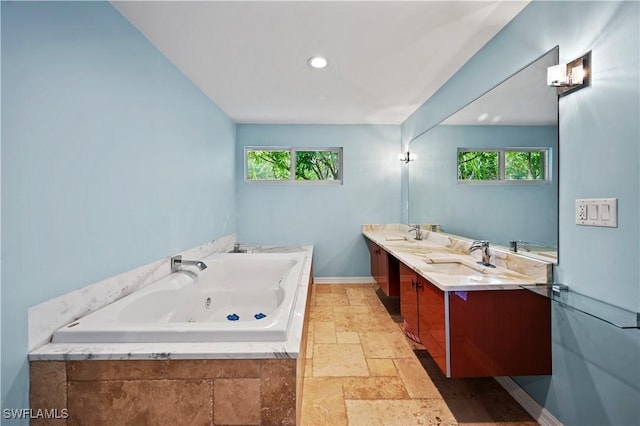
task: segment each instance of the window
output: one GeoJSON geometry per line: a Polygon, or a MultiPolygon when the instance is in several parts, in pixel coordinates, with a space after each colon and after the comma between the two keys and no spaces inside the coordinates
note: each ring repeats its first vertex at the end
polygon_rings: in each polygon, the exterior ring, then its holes
{"type": "Polygon", "coordinates": [[[548,173],[548,148],[516,148],[473,150],[458,147],[457,160],[458,179],[459,183],[479,183],[498,182],[502,183],[511,182],[545,182],[549,180],[548,173]]]}
{"type": "Polygon", "coordinates": [[[246,147],[245,152],[245,181],[250,182],[285,182],[308,183],[342,183],[342,148],[324,148],[320,149],[300,148],[254,147],[246,147]]]}

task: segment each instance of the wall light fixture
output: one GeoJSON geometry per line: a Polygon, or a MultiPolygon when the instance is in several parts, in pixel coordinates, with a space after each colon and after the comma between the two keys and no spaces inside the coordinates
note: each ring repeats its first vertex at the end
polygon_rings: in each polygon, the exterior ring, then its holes
{"type": "Polygon", "coordinates": [[[547,85],[557,88],[557,95],[561,97],[574,92],[590,85],[591,69],[591,50],[584,55],[567,63],[552,66],[547,68],[547,85]]]}
{"type": "Polygon", "coordinates": [[[405,162],[403,163],[408,163],[411,161],[417,160],[415,159],[417,158],[416,154],[415,154],[408,151],[406,153],[402,153],[398,155],[399,160],[405,162]]]}

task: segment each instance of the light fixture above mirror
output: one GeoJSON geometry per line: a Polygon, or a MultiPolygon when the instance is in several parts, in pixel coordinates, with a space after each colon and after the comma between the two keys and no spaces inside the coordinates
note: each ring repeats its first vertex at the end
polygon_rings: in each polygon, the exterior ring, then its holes
{"type": "Polygon", "coordinates": [[[547,72],[547,85],[557,88],[557,95],[561,97],[574,92],[590,85],[591,63],[591,50],[584,55],[572,61],[548,67],[547,72]]]}

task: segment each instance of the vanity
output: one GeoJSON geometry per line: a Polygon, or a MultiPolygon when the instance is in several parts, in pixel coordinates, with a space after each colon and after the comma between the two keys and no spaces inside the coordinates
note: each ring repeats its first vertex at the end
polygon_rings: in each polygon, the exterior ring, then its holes
{"type": "Polygon", "coordinates": [[[551,281],[552,263],[527,257],[497,248],[490,249],[492,267],[482,265],[480,251],[468,252],[473,241],[458,236],[421,229],[422,239],[416,239],[402,223],[381,225],[364,225],[362,230],[371,254],[372,275],[382,290],[389,296],[398,296],[406,334],[423,344],[447,378],[551,374],[551,308],[549,299],[523,288],[527,285],[546,284],[551,281]]]}

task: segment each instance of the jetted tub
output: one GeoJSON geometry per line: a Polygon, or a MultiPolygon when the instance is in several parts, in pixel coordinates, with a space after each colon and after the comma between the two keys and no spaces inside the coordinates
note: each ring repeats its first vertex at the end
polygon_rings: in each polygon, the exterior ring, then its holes
{"type": "Polygon", "coordinates": [[[305,258],[305,253],[289,253],[253,253],[249,254],[223,253],[214,254],[201,260],[208,266],[203,272],[189,266],[63,327],[53,333],[52,343],[114,343],[137,342],[199,342],[286,341],[293,313],[305,258]]]}

